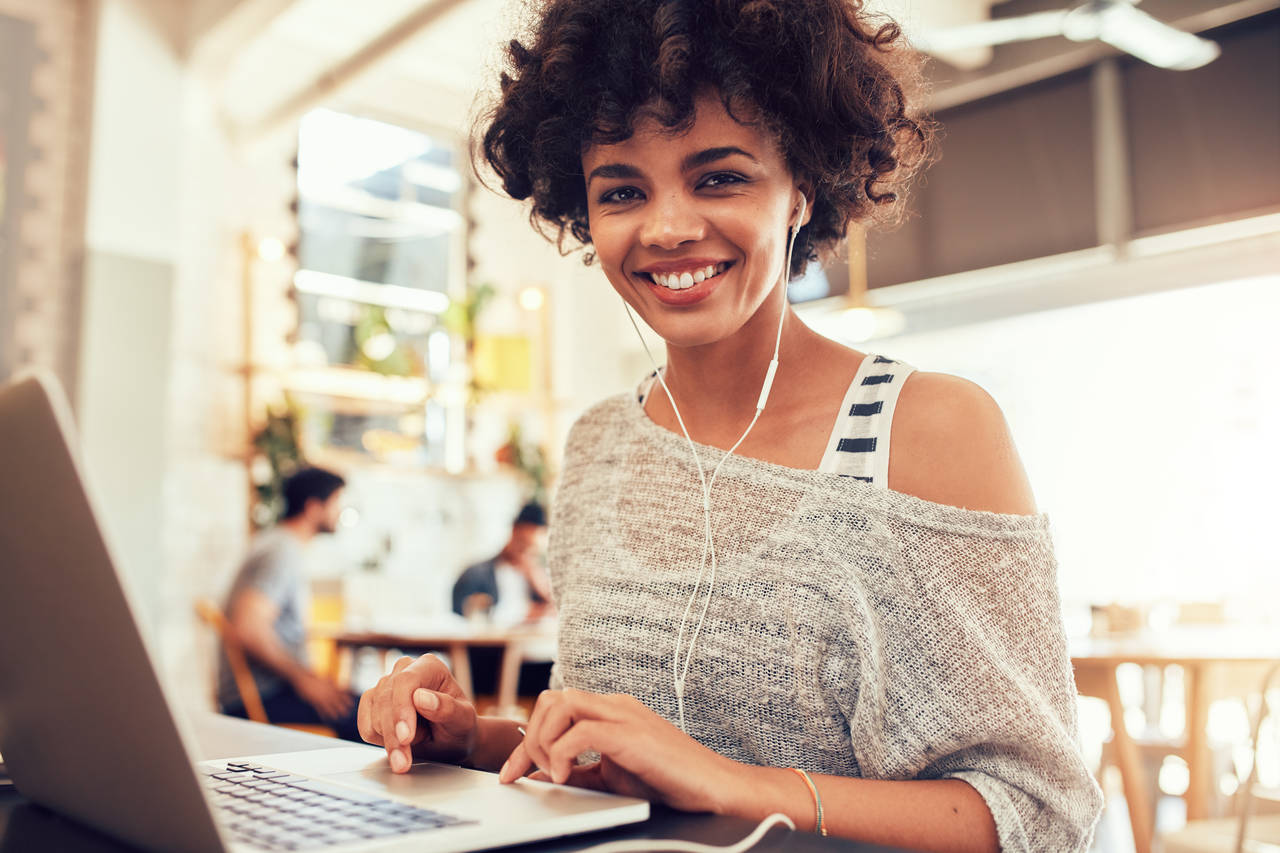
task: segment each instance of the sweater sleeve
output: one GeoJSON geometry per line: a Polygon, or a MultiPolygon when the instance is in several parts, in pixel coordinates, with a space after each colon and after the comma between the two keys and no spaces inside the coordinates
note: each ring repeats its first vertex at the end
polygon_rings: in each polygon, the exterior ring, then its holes
{"type": "Polygon", "coordinates": [[[1052,545],[1047,529],[1010,532],[940,530],[932,526],[898,521],[893,539],[899,548],[895,577],[871,591],[878,600],[871,630],[884,652],[867,657],[863,665],[881,668],[880,678],[864,678],[862,683],[882,685],[876,695],[859,699],[864,724],[880,724],[886,737],[869,755],[858,755],[864,769],[891,778],[959,778],[974,787],[990,807],[1003,851],[1087,851],[1101,807],[1101,794],[1079,751],[1075,688],[1061,618],[1052,545]]]}

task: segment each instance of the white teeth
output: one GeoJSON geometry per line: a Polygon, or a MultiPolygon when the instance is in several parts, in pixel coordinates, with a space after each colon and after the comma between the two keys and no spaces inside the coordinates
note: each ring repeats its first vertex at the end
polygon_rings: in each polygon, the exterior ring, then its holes
{"type": "Polygon", "coordinates": [[[686,289],[722,273],[727,269],[728,264],[714,264],[692,272],[676,273],[669,274],[655,273],[650,274],[651,279],[657,284],[675,290],[681,290],[686,289]]]}

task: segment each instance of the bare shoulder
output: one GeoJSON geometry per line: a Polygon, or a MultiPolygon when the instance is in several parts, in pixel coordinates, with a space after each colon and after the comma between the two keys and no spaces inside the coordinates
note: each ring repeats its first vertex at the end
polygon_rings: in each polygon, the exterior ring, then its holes
{"type": "Polygon", "coordinates": [[[1016,514],[1033,514],[1037,511],[1032,491],[1001,408],[985,389],[970,381],[944,373],[914,372],[902,387],[893,418],[889,478],[889,488],[931,501],[969,509],[1016,514]]]}

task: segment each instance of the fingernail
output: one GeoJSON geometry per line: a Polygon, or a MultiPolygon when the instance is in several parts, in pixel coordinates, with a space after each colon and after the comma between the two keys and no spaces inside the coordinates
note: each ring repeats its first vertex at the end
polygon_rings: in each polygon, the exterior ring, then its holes
{"type": "Polygon", "coordinates": [[[418,702],[421,707],[426,710],[435,710],[439,704],[439,698],[433,693],[426,690],[420,690],[418,698],[418,702]]]}
{"type": "Polygon", "coordinates": [[[509,761],[504,763],[499,772],[499,778],[500,782],[505,782],[509,766],[509,761]]]}
{"type": "Polygon", "coordinates": [[[552,779],[558,784],[564,784],[569,775],[567,771],[562,771],[558,770],[552,773],[552,779]]]}
{"type": "Polygon", "coordinates": [[[399,721],[395,727],[396,737],[401,741],[405,741],[409,740],[411,735],[408,724],[404,721],[399,721]]]}
{"type": "Polygon", "coordinates": [[[392,769],[398,772],[405,770],[408,766],[408,762],[402,752],[398,750],[391,754],[389,761],[392,769]]]}

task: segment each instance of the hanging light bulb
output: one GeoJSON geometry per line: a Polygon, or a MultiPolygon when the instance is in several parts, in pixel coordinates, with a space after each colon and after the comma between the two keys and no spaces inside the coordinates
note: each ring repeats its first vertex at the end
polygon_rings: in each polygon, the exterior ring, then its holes
{"type": "Polygon", "coordinates": [[[859,223],[851,223],[847,237],[849,257],[848,270],[849,287],[847,297],[847,307],[840,311],[837,327],[840,336],[852,343],[862,343],[873,339],[897,334],[905,328],[905,317],[896,309],[870,306],[867,302],[867,276],[866,231],[859,223]]]}

